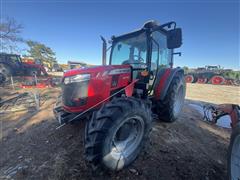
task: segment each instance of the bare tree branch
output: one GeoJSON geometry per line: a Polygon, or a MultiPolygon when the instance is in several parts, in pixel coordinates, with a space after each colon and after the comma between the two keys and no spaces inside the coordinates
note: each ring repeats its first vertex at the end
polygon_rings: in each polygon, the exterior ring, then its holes
{"type": "Polygon", "coordinates": [[[11,52],[15,50],[13,49],[17,49],[17,43],[22,42],[24,42],[24,40],[20,35],[23,29],[23,26],[15,21],[15,19],[11,18],[7,18],[5,19],[1,19],[0,28],[0,32],[1,50],[4,51],[9,51],[11,52]]]}

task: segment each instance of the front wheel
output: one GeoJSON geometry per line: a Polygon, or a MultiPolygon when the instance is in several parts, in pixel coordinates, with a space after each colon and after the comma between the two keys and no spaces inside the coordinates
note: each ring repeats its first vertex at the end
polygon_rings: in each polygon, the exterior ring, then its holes
{"type": "Polygon", "coordinates": [[[228,151],[228,179],[231,180],[239,180],[240,178],[240,121],[235,128],[233,130],[231,137],[231,139],[228,151]]]}
{"type": "Polygon", "coordinates": [[[121,169],[127,166],[133,162],[136,158],[140,152],[149,133],[151,126],[152,119],[151,116],[151,108],[149,104],[147,104],[141,100],[133,98],[116,98],[111,102],[105,105],[98,111],[94,113],[90,121],[87,123],[85,131],[85,152],[86,160],[91,164],[94,169],[105,168],[116,171],[121,169]]]}
{"type": "Polygon", "coordinates": [[[224,83],[225,81],[224,77],[223,77],[220,75],[216,75],[212,77],[210,81],[212,83],[210,84],[216,85],[220,85],[224,83]]]}

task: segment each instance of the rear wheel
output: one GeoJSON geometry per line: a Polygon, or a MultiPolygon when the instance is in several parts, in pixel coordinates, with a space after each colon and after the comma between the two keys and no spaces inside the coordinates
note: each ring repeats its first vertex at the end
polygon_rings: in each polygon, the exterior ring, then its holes
{"type": "Polygon", "coordinates": [[[218,85],[222,84],[226,81],[225,80],[222,76],[216,75],[217,76],[213,76],[211,79],[211,84],[218,85]]]}
{"type": "Polygon", "coordinates": [[[194,83],[194,76],[192,75],[186,75],[185,78],[185,82],[188,83],[194,83]]]}
{"type": "Polygon", "coordinates": [[[169,88],[168,89],[167,94],[164,99],[165,100],[158,100],[156,103],[155,111],[158,116],[159,119],[164,121],[167,122],[174,122],[177,118],[182,109],[184,102],[186,90],[186,84],[184,78],[182,74],[178,73],[179,74],[176,74],[171,83],[169,88]]]}
{"type": "Polygon", "coordinates": [[[231,136],[231,139],[228,152],[228,179],[231,180],[239,180],[240,178],[240,123],[238,123],[238,124],[234,129],[231,136]]]}
{"type": "Polygon", "coordinates": [[[140,152],[149,133],[151,126],[152,119],[151,116],[151,107],[142,101],[138,99],[132,98],[117,98],[109,103],[105,105],[98,111],[94,113],[90,121],[87,123],[85,131],[85,151],[86,159],[91,165],[94,169],[98,169],[101,167],[116,171],[121,169],[127,166],[133,162],[136,158],[140,152]]]}

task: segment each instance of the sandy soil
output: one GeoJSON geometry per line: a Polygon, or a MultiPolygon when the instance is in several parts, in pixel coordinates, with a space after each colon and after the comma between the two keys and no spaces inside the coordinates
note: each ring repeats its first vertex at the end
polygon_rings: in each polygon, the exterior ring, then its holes
{"type": "MultiPolygon", "coordinates": [[[[16,179],[161,179],[165,180],[178,179],[225,179],[226,175],[226,157],[230,131],[201,121],[199,113],[188,105],[191,100],[187,101],[179,118],[176,122],[170,124],[156,121],[145,149],[134,163],[126,169],[116,173],[108,172],[96,175],[86,165],[84,158],[83,140],[84,132],[84,122],[72,125],[68,125],[56,130],[58,123],[54,118],[52,111],[53,106],[60,91],[58,88],[41,90],[41,95],[47,97],[43,103],[39,112],[35,113],[28,113],[30,112],[8,114],[4,116],[0,115],[1,123],[1,133],[0,152],[1,156],[0,161],[0,179],[5,179],[9,178],[16,179]]],[[[231,96],[223,97],[222,92],[229,92],[236,95],[235,87],[222,87],[217,87],[213,90],[207,85],[188,85],[187,98],[190,99],[222,103],[226,101],[237,103],[231,96]],[[212,94],[209,98],[203,95],[212,94]],[[202,88],[202,95],[198,95],[202,88]],[[220,101],[218,97],[222,97],[220,101]]],[[[0,88],[0,96],[4,96],[11,95],[0,88]]]]}
{"type": "Polygon", "coordinates": [[[207,102],[218,104],[225,103],[235,104],[239,104],[240,106],[240,86],[229,86],[221,85],[203,84],[199,84],[195,83],[195,84],[188,83],[187,86],[186,98],[189,99],[207,102]]]}

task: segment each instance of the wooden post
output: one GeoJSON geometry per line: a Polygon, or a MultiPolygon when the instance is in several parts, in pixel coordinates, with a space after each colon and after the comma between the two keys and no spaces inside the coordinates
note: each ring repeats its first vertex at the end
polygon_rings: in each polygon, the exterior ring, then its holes
{"type": "Polygon", "coordinates": [[[11,84],[14,91],[15,89],[13,79],[12,75],[11,77],[11,84]]]}

